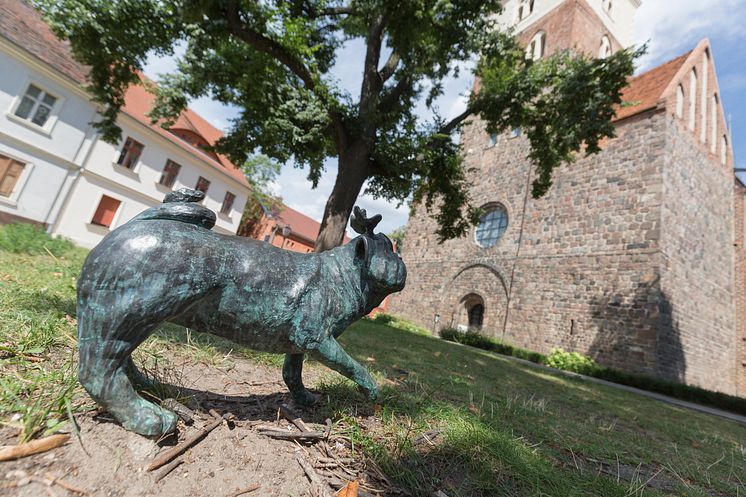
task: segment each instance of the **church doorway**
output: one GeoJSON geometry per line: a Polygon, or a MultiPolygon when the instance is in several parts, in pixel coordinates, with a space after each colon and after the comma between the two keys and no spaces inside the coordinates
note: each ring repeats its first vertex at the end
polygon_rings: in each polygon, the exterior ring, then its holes
{"type": "Polygon", "coordinates": [[[459,319],[462,328],[468,328],[470,330],[481,330],[484,322],[485,306],[484,299],[479,295],[475,293],[469,293],[460,300],[460,313],[463,319],[459,319]]]}
{"type": "Polygon", "coordinates": [[[484,314],[484,306],[481,304],[474,304],[468,311],[468,318],[469,328],[474,329],[479,329],[482,327],[484,314]]]}

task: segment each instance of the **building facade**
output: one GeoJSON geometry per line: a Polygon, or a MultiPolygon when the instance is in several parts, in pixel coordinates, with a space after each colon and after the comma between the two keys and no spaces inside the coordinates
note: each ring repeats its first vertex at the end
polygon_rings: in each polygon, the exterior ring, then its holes
{"type": "Polygon", "coordinates": [[[223,135],[192,110],[187,110],[168,131],[146,117],[154,98],[140,86],[131,87],[126,96],[126,104],[118,120],[122,133],[121,143],[109,144],[100,139],[92,124],[96,119],[98,109],[84,90],[88,69],[73,59],[68,44],[57,39],[35,10],[22,0],[0,0],[0,126],[0,222],[19,220],[29,221],[45,226],[50,233],[63,236],[85,247],[93,247],[112,229],[126,222],[140,212],[162,202],[164,195],[173,189],[187,187],[206,191],[205,206],[218,213],[215,231],[229,234],[237,231],[250,188],[242,172],[226,157],[212,152],[210,148],[223,135]]]}
{"type": "MultiPolygon", "coordinates": [[[[631,79],[615,121],[617,137],[604,143],[602,152],[557,169],[552,188],[544,198],[534,199],[529,195],[534,172],[528,157],[529,145],[518,130],[498,136],[488,136],[483,123],[475,119],[464,128],[461,139],[466,167],[474,169],[470,199],[487,213],[467,237],[438,244],[434,219],[421,207],[409,220],[403,257],[410,270],[406,289],[392,300],[391,310],[434,330],[444,327],[471,328],[522,347],[546,353],[557,347],[588,354],[602,364],[632,372],[643,373],[732,394],[746,395],[746,335],[737,315],[739,245],[736,222],[743,213],[743,191],[734,186],[732,150],[720,99],[712,52],[706,39],[689,53],[631,79]]],[[[631,21],[640,2],[629,0],[610,2],[603,0],[528,1],[513,0],[505,3],[504,22],[515,23],[529,55],[538,58],[568,48],[603,57],[629,44],[633,37],[631,21]]]]}

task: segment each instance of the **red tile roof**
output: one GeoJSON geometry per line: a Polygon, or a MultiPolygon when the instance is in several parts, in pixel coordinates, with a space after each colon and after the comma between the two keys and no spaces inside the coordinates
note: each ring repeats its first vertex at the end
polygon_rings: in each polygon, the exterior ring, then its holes
{"type": "Polygon", "coordinates": [[[24,1],[20,0],[0,0],[0,35],[19,47],[27,51],[45,63],[79,83],[85,82],[89,72],[88,67],[76,61],[72,56],[69,43],[58,39],[44,21],[38,11],[24,1]]]}
{"type": "MultiPolygon", "coordinates": [[[[300,212],[285,205],[283,205],[281,210],[277,216],[280,221],[291,228],[291,236],[297,236],[305,239],[314,244],[320,231],[320,223],[300,212]]],[[[349,242],[350,238],[345,234],[344,243],[349,242]]]]}
{"type": "Polygon", "coordinates": [[[646,72],[630,79],[628,87],[623,92],[623,106],[617,110],[615,121],[624,119],[656,107],[664,92],[671,81],[685,62],[691,53],[691,51],[646,72]]]}
{"type": "MultiPolygon", "coordinates": [[[[0,0],[0,36],[28,52],[49,66],[78,83],[86,83],[89,72],[89,68],[74,59],[68,42],[59,40],[44,21],[38,11],[22,0],[0,0]]],[[[242,171],[225,156],[218,154],[216,160],[197,148],[179,138],[156,124],[152,124],[146,115],[154,100],[154,96],[146,91],[142,86],[133,86],[126,92],[123,112],[146,125],[162,136],[240,182],[245,186],[249,185],[242,171]]],[[[202,136],[210,145],[214,145],[223,135],[220,131],[190,109],[186,109],[174,127],[188,129],[202,136]],[[189,127],[184,127],[185,122],[189,123],[189,127]]]]}

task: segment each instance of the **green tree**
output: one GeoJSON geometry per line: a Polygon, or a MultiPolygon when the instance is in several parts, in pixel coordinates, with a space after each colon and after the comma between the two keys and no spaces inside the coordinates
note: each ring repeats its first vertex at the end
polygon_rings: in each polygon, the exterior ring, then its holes
{"type": "Polygon", "coordinates": [[[406,230],[406,226],[400,226],[387,235],[394,243],[396,247],[396,252],[401,252],[403,249],[405,238],[406,230]]]}
{"type": "Polygon", "coordinates": [[[370,194],[399,202],[409,198],[431,210],[438,221],[441,240],[462,235],[479,213],[469,205],[467,178],[454,135],[469,118],[477,116],[484,120],[490,133],[521,126],[531,143],[531,158],[538,169],[533,194],[539,197],[550,187],[552,170],[580,150],[597,152],[599,139],[613,135],[612,117],[638,52],[624,50],[602,61],[564,51],[542,61],[532,62],[512,35],[498,29],[494,15],[503,9],[498,0],[49,0],[35,0],[58,36],[70,40],[75,57],[92,67],[90,90],[103,109],[98,126],[105,139],[114,140],[121,134],[115,122],[127,87],[138,82],[138,72],[150,54],[172,54],[177,43],[187,45],[176,72],[161,81],[151,118],[173,121],[191,98],[207,96],[242,110],[218,148],[241,164],[248,154],[258,150],[276,160],[309,167],[309,179],[316,187],[328,157],[338,159],[337,178],[325,208],[317,251],[341,244],[350,211],[366,180],[370,194]],[[470,96],[466,111],[450,121],[435,113],[431,120],[420,119],[414,109],[422,100],[429,108],[443,91],[444,80],[457,72],[461,64],[478,58],[475,74],[481,80],[480,90],[470,96]],[[341,46],[352,39],[363,39],[366,49],[360,53],[362,84],[358,98],[338,87],[331,70],[341,46]]]}
{"type": "Polygon", "coordinates": [[[262,221],[267,213],[277,213],[281,209],[282,199],[271,192],[270,185],[277,177],[280,171],[280,164],[263,154],[254,154],[244,163],[241,168],[251,186],[251,190],[243,211],[237,234],[241,236],[256,238],[262,221]]]}

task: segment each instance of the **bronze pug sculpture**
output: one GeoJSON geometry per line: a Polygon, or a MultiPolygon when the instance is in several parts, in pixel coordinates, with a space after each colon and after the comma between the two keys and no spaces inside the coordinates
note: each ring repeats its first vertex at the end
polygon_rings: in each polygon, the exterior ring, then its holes
{"type": "Polygon", "coordinates": [[[309,406],[316,398],[302,384],[303,354],[307,353],[357,383],[371,400],[377,396],[377,386],[367,370],[350,357],[335,340],[350,324],[369,313],[384,297],[405,287],[406,267],[385,235],[372,233],[382,216],[367,218],[364,210],[356,208],[350,224],[360,235],[347,244],[323,253],[302,254],[285,251],[256,240],[219,234],[210,230],[216,221],[214,213],[197,203],[205,195],[195,190],[183,189],[167,195],[163,204],[145,211],[106,236],[87,256],[78,284],[77,302],[80,361],[78,378],[89,394],[127,429],[151,437],[176,430],[176,415],[138,396],[132,383],[147,380],[134,366],[130,355],[162,322],[169,321],[200,331],[213,333],[257,350],[286,354],[282,376],[295,401],[309,406]]]}

